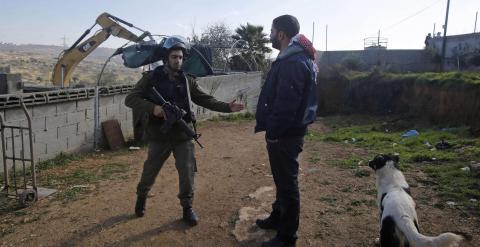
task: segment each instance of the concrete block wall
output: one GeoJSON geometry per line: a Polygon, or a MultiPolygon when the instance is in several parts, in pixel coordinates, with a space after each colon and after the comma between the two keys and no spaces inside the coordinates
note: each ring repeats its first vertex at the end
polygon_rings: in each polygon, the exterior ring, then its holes
{"type": "MultiPolygon", "coordinates": [[[[62,101],[52,99],[45,103],[31,102],[27,104],[27,111],[31,117],[34,159],[37,162],[53,158],[62,152],[76,152],[94,150],[94,99],[91,94],[91,89],[85,89],[89,92],[82,98],[63,97],[62,101]]],[[[239,100],[245,103],[249,112],[254,112],[260,91],[262,74],[258,72],[252,72],[199,78],[199,85],[208,93],[223,101],[239,100]]],[[[100,123],[107,120],[115,119],[119,121],[125,139],[131,138],[133,134],[133,122],[131,109],[125,106],[124,101],[131,87],[127,90],[115,88],[114,93],[107,93],[100,97],[99,106],[100,123]]],[[[16,103],[19,97],[28,98],[49,98],[42,93],[34,93],[19,95],[2,95],[0,100],[4,105],[0,107],[0,113],[3,117],[6,125],[15,126],[28,126],[27,119],[21,107],[16,103]],[[11,105],[8,101],[14,101],[11,105]]],[[[20,132],[15,130],[13,136],[15,136],[14,142],[15,156],[20,157],[22,153],[29,158],[30,153],[27,132],[23,132],[24,147],[21,146],[20,132]]],[[[193,110],[197,113],[197,120],[204,120],[219,114],[195,105],[193,110]]],[[[5,140],[7,156],[12,156],[12,135],[10,129],[5,129],[5,140]]],[[[103,145],[103,133],[100,133],[100,144],[103,145]]],[[[0,172],[3,172],[3,163],[0,167],[0,172]]],[[[0,151],[0,161],[4,159],[0,151]]],[[[12,162],[8,161],[6,165],[11,166],[12,162]]],[[[60,91],[57,95],[64,95],[60,91]]],[[[57,93],[52,91],[50,95],[57,93]]]]}
{"type": "MultiPolygon", "coordinates": [[[[256,111],[256,105],[261,87],[261,82],[262,72],[252,72],[250,73],[242,73],[225,75],[208,77],[199,78],[198,83],[201,88],[207,93],[214,96],[218,100],[226,102],[230,102],[235,99],[244,103],[246,107],[246,111],[253,113],[256,111]]],[[[200,106],[194,105],[193,110],[196,114],[197,120],[204,120],[221,114],[221,113],[210,111],[200,106]]]]}

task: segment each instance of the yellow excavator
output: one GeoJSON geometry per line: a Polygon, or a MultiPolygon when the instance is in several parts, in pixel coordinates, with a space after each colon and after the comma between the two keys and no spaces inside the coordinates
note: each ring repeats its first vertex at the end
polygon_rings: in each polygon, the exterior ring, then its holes
{"type": "Polygon", "coordinates": [[[95,24],[85,31],[81,37],[68,49],[63,51],[60,55],[58,61],[55,66],[52,76],[52,81],[55,86],[60,87],[69,87],[71,77],[75,68],[78,64],[81,61],[112,35],[118,37],[137,43],[143,43],[145,38],[148,37],[153,40],[153,39],[150,33],[139,28],[119,18],[107,13],[103,13],[97,17],[95,24]],[[90,32],[93,27],[98,24],[103,28],[98,31],[90,38],[82,42],[82,41],[90,32]],[[120,25],[120,23],[143,32],[140,36],[138,36],[120,25]]]}

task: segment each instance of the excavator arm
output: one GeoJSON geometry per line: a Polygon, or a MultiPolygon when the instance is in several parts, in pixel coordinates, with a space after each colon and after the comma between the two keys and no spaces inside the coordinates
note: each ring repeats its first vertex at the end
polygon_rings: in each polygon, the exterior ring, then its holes
{"type": "Polygon", "coordinates": [[[150,33],[142,30],[123,20],[107,13],[103,13],[96,19],[96,23],[91,27],[85,31],[83,35],[68,49],[61,53],[53,71],[52,77],[52,81],[55,86],[64,87],[68,87],[74,70],[78,64],[80,62],[101,44],[112,35],[118,37],[137,43],[142,41],[146,36],[150,36],[150,33]],[[91,37],[85,41],[81,42],[90,32],[93,27],[98,24],[103,28],[98,31],[91,37]],[[128,30],[118,23],[121,23],[127,26],[135,28],[143,32],[143,35],[138,36],[128,30]]]}

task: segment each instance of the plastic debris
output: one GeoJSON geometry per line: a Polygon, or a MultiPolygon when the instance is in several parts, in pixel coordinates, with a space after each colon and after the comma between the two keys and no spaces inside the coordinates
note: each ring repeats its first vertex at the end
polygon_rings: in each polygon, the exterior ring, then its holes
{"type": "Polygon", "coordinates": [[[402,137],[406,137],[406,138],[420,135],[420,133],[416,130],[410,130],[408,131],[403,134],[402,133],[402,137]]]}
{"type": "Polygon", "coordinates": [[[464,167],[462,168],[461,169],[461,170],[466,172],[470,172],[470,168],[468,167],[464,167]]]}
{"type": "Polygon", "coordinates": [[[446,204],[450,206],[454,206],[457,204],[455,202],[451,201],[447,201],[446,204]]]}

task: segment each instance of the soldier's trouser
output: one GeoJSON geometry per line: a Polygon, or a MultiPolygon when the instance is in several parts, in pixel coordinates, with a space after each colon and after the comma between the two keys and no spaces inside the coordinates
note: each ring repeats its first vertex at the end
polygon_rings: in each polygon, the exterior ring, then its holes
{"type": "Polygon", "coordinates": [[[179,177],[179,192],[178,197],[183,208],[184,207],[191,207],[192,205],[194,193],[194,178],[195,168],[194,145],[190,140],[179,144],[173,145],[171,143],[163,142],[149,142],[148,149],[148,156],[144,164],[142,175],[137,187],[137,195],[145,198],[153,185],[158,174],[163,165],[173,151],[173,153],[175,160],[175,164],[179,177]]]}

